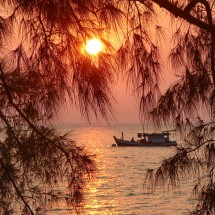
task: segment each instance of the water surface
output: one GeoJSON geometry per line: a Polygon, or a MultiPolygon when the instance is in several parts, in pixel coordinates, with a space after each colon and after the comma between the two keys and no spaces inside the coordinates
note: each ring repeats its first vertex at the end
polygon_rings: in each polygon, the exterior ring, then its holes
{"type": "MultiPolygon", "coordinates": [[[[193,204],[191,196],[191,185],[186,181],[182,181],[182,186],[173,191],[172,190],[164,192],[162,188],[158,188],[155,193],[152,193],[143,188],[143,183],[145,170],[149,168],[154,168],[158,167],[162,159],[169,157],[174,153],[175,147],[111,147],[114,142],[113,135],[120,137],[123,130],[125,140],[135,136],[137,132],[142,132],[142,129],[140,125],[118,125],[116,126],[99,126],[95,127],[81,126],[68,126],[63,128],[64,131],[72,130],[72,137],[79,145],[84,146],[89,153],[96,154],[96,159],[98,167],[98,172],[94,180],[87,185],[85,192],[85,201],[84,214],[91,215],[124,215],[122,214],[131,215],[177,215],[188,214],[188,210],[192,210],[193,204]]],[[[72,210],[62,203],[55,206],[47,213],[51,215],[60,215],[75,214],[73,210],[72,210]]]]}

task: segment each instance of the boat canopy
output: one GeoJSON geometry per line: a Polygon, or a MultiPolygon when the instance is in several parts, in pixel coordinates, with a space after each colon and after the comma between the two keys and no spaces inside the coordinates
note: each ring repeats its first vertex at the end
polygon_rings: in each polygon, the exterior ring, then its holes
{"type": "Polygon", "coordinates": [[[172,135],[168,132],[164,132],[160,133],[137,133],[139,139],[140,138],[144,138],[139,141],[141,141],[154,142],[152,143],[164,142],[169,141],[169,135],[172,135]]]}
{"type": "Polygon", "coordinates": [[[160,137],[169,136],[172,134],[166,131],[165,132],[159,133],[137,133],[138,138],[145,137],[160,137]]]}

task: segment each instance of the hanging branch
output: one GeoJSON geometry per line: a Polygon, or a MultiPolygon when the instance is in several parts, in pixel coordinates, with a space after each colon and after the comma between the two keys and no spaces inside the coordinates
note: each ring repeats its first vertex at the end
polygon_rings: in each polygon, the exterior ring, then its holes
{"type": "MultiPolygon", "coordinates": [[[[187,21],[187,22],[199,27],[209,32],[214,35],[215,35],[215,26],[208,23],[208,24],[198,19],[191,15],[192,14],[187,13],[187,11],[177,7],[177,6],[167,0],[151,0],[155,3],[159,5],[159,6],[164,8],[177,17],[179,17],[187,21]]],[[[188,10],[190,6],[191,7],[190,5],[188,8],[188,10]]]]}
{"type": "MultiPolygon", "coordinates": [[[[205,7],[207,14],[208,22],[212,29],[214,27],[212,19],[212,15],[209,3],[205,0],[194,0],[190,2],[189,2],[187,6],[185,7],[184,11],[188,13],[190,13],[190,12],[198,3],[202,3],[205,7]]],[[[213,80],[213,84],[215,87],[215,64],[214,59],[215,49],[214,45],[215,47],[215,38],[213,33],[211,32],[210,31],[211,39],[211,45],[210,49],[211,53],[211,68],[213,80]]]]}
{"type": "Polygon", "coordinates": [[[32,215],[34,215],[34,213],[29,205],[26,201],[19,189],[16,184],[13,178],[9,172],[8,172],[7,168],[2,160],[3,159],[0,159],[0,163],[2,166],[5,172],[13,186],[17,194],[20,198],[24,204],[31,214],[32,215]]]}

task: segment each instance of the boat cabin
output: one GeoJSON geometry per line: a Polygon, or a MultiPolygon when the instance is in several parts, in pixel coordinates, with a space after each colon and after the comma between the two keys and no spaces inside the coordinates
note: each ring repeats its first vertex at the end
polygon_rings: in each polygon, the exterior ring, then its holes
{"type": "Polygon", "coordinates": [[[170,141],[169,138],[170,135],[172,135],[168,132],[163,132],[161,133],[137,133],[138,138],[141,138],[141,140],[139,141],[144,142],[154,142],[152,143],[166,142],[170,141]]]}

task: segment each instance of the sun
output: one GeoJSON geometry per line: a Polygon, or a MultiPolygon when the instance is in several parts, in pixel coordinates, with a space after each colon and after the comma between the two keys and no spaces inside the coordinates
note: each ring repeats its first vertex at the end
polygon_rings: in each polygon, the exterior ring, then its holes
{"type": "Polygon", "coordinates": [[[94,39],[88,40],[85,47],[86,51],[90,54],[95,55],[99,53],[100,51],[101,53],[102,48],[102,44],[100,40],[95,38],[94,39]]]}

